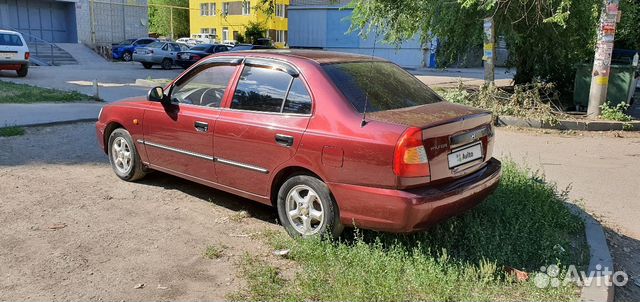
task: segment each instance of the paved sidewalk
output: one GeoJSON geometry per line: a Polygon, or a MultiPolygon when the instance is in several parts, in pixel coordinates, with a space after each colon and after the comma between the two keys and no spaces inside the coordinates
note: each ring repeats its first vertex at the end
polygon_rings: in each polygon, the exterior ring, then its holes
{"type": "Polygon", "coordinates": [[[96,120],[100,110],[106,103],[91,102],[93,103],[67,103],[61,104],[47,103],[25,104],[0,104],[0,127],[9,126],[29,126],[47,124],[59,123],[82,120],[96,120]]]}

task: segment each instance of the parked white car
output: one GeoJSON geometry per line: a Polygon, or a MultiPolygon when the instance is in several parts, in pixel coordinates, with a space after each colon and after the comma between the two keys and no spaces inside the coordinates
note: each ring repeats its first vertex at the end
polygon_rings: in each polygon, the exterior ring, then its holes
{"type": "Polygon", "coordinates": [[[187,37],[183,37],[176,40],[176,43],[184,44],[190,47],[192,47],[196,45],[195,39],[192,39],[187,37]]]}
{"type": "Polygon", "coordinates": [[[5,30],[0,30],[0,70],[15,70],[19,77],[25,77],[28,73],[30,54],[27,44],[22,35],[18,32],[5,30]]]}
{"type": "Polygon", "coordinates": [[[196,43],[197,44],[216,44],[216,36],[212,34],[194,34],[193,36],[192,34],[192,38],[196,43]]]}

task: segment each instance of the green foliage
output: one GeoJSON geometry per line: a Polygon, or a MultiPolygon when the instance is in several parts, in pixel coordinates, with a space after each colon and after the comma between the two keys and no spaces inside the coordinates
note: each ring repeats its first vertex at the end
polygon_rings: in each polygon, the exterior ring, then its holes
{"type": "Polygon", "coordinates": [[[557,88],[566,96],[571,93],[576,63],[582,62],[592,57],[601,0],[525,0],[521,1],[467,0],[450,1],[430,0],[403,1],[387,0],[354,0],[351,5],[354,9],[352,20],[352,29],[365,36],[373,31],[387,42],[397,44],[418,35],[423,43],[430,41],[434,37],[439,37],[442,42],[438,54],[438,59],[441,67],[465,61],[469,54],[481,49],[483,36],[482,27],[482,18],[493,15],[496,26],[496,35],[505,37],[510,53],[510,65],[516,68],[515,83],[531,83],[536,77],[543,81],[555,83],[557,88]]]}
{"type": "Polygon", "coordinates": [[[239,43],[245,43],[246,41],[245,36],[240,33],[238,33],[236,37],[236,41],[239,43]]]}
{"type": "Polygon", "coordinates": [[[622,13],[621,22],[618,24],[615,44],[616,48],[627,49],[640,50],[640,0],[621,0],[619,6],[622,13]]]}
{"type": "Polygon", "coordinates": [[[605,120],[620,121],[626,122],[632,120],[631,116],[625,113],[630,106],[624,102],[620,103],[615,106],[611,106],[610,102],[606,102],[606,103],[600,106],[601,110],[600,118],[605,120]]]}
{"type": "Polygon", "coordinates": [[[4,137],[19,136],[23,135],[25,132],[24,128],[19,127],[15,126],[7,126],[5,127],[1,127],[0,130],[0,137],[4,137]]]}
{"type": "Polygon", "coordinates": [[[0,104],[5,103],[29,103],[52,102],[56,103],[92,101],[96,99],[92,97],[75,91],[64,91],[55,89],[36,87],[37,86],[0,81],[0,104]]]}
{"type": "Polygon", "coordinates": [[[515,85],[512,91],[508,91],[504,89],[493,86],[481,86],[478,90],[466,89],[460,85],[457,88],[441,91],[440,94],[443,98],[451,102],[484,109],[491,111],[496,116],[514,116],[524,118],[538,119],[551,124],[556,124],[559,117],[564,116],[559,110],[550,105],[558,101],[559,95],[555,90],[555,86],[552,84],[535,81],[533,83],[527,84],[515,85]]]}
{"type": "Polygon", "coordinates": [[[189,27],[189,10],[185,9],[175,8],[171,9],[167,7],[154,6],[154,4],[161,5],[166,5],[189,8],[189,0],[149,0],[149,31],[167,37],[171,37],[171,15],[173,15],[173,25],[174,39],[182,37],[189,37],[190,30],[189,27]]]}
{"type": "Polygon", "coordinates": [[[442,223],[425,232],[407,235],[397,235],[367,231],[356,231],[351,238],[343,238],[338,242],[323,240],[295,240],[276,235],[269,238],[273,248],[290,248],[289,258],[296,262],[298,269],[294,276],[287,278],[277,268],[251,257],[242,263],[242,272],[247,281],[247,288],[234,296],[236,300],[276,301],[530,301],[571,301],[577,299],[578,289],[571,284],[540,289],[535,286],[533,273],[527,282],[517,282],[503,271],[507,266],[535,273],[544,265],[557,264],[563,269],[570,264],[578,265],[578,270],[588,262],[583,223],[563,205],[567,195],[558,193],[553,186],[546,184],[542,178],[516,167],[514,163],[508,161],[503,164],[503,179],[498,189],[488,200],[465,214],[442,223]]]}
{"type": "Polygon", "coordinates": [[[223,253],[225,247],[213,245],[211,245],[207,247],[204,254],[205,258],[212,259],[217,259],[221,257],[222,257],[223,253]]]}
{"type": "Polygon", "coordinates": [[[246,26],[245,24],[245,38],[246,42],[253,43],[257,42],[258,39],[267,37],[266,36],[267,28],[263,23],[250,21],[246,26]]]}

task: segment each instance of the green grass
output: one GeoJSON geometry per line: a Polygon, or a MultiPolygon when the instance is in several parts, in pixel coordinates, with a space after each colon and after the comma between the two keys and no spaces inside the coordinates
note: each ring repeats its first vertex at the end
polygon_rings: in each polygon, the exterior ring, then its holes
{"type": "Polygon", "coordinates": [[[285,278],[279,269],[256,257],[246,256],[241,265],[242,276],[247,280],[246,288],[232,295],[231,299],[275,301],[287,300],[342,301],[396,301],[419,300],[437,301],[542,300],[565,301],[576,300],[580,289],[571,284],[555,288],[538,289],[532,279],[542,266],[556,264],[564,268],[569,264],[577,265],[579,269],[588,263],[588,250],[584,238],[584,227],[582,221],[571,214],[563,204],[565,197],[539,177],[530,177],[531,173],[520,169],[510,161],[503,164],[503,177],[500,187],[486,202],[462,216],[452,219],[425,232],[409,235],[397,235],[365,231],[357,231],[337,242],[322,240],[295,240],[272,234],[266,237],[274,249],[291,248],[289,257],[297,263],[294,277],[285,278]],[[529,271],[530,281],[519,282],[504,272],[505,266],[529,271]]]}
{"type": "Polygon", "coordinates": [[[7,126],[9,127],[4,127],[0,128],[0,137],[4,137],[19,136],[23,135],[25,132],[24,128],[13,126],[7,126]]]}
{"type": "Polygon", "coordinates": [[[223,256],[224,247],[217,246],[213,245],[211,245],[207,247],[204,254],[205,258],[212,259],[217,259],[223,256]]]}
{"type": "Polygon", "coordinates": [[[4,81],[0,81],[0,104],[5,103],[34,103],[49,102],[57,103],[76,102],[95,101],[95,98],[75,91],[65,91],[54,89],[44,88],[23,84],[18,84],[4,81]]]}

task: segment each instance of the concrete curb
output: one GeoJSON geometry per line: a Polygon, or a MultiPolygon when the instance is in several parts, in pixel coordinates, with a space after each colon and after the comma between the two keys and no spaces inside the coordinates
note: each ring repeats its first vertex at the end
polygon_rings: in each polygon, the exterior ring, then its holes
{"type": "Polygon", "coordinates": [[[587,276],[595,276],[590,283],[583,286],[581,292],[580,301],[585,302],[612,302],[614,298],[614,294],[615,286],[611,283],[614,270],[613,261],[606,239],[602,225],[589,214],[574,204],[566,203],[566,205],[572,213],[578,216],[584,221],[586,238],[590,251],[590,260],[587,273],[586,271],[587,276]],[[606,270],[609,274],[602,274],[606,270]]]}
{"type": "Polygon", "coordinates": [[[13,125],[11,126],[22,127],[38,127],[51,126],[64,125],[76,123],[89,122],[96,122],[98,118],[84,118],[82,119],[66,120],[50,122],[38,123],[19,125],[21,124],[13,125]]]}
{"type": "Polygon", "coordinates": [[[510,126],[534,128],[547,129],[566,130],[589,131],[610,131],[615,130],[640,131],[640,121],[621,122],[615,121],[587,121],[565,120],[559,120],[559,123],[555,125],[539,120],[521,118],[510,116],[500,116],[496,118],[496,124],[500,126],[510,126]],[[629,129],[625,129],[626,126],[629,129]]]}

